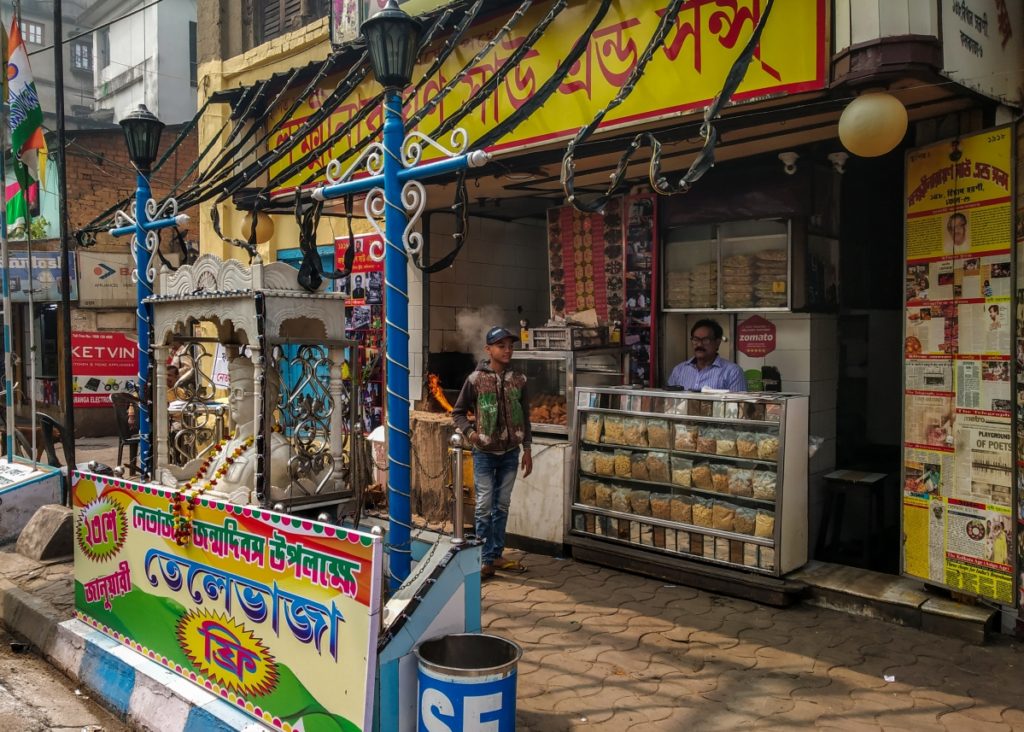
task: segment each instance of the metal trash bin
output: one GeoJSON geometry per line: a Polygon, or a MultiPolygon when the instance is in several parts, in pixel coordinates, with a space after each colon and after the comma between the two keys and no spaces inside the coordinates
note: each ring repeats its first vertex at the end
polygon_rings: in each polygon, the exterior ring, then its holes
{"type": "Polygon", "coordinates": [[[517,664],[523,651],[516,643],[493,635],[481,634],[452,634],[423,642],[415,650],[418,661],[418,731],[423,732],[461,732],[465,730],[487,730],[495,732],[511,732],[515,731],[517,664]]]}

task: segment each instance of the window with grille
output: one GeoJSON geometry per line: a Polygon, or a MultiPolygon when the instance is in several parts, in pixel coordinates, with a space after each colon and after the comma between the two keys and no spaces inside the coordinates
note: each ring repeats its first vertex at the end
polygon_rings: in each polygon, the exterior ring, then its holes
{"type": "Polygon", "coordinates": [[[72,43],[71,56],[72,68],[76,70],[85,71],[92,71],[92,46],[91,42],[85,41],[76,41],[72,43]]]}
{"type": "Polygon", "coordinates": [[[189,53],[190,85],[197,88],[198,82],[198,69],[197,46],[197,23],[189,21],[189,53]]]}
{"type": "Polygon", "coordinates": [[[259,0],[258,7],[256,42],[262,43],[282,35],[328,15],[330,5],[328,0],[259,0]]]}
{"type": "Polygon", "coordinates": [[[21,29],[23,37],[26,42],[41,45],[44,43],[44,26],[40,23],[29,21],[23,21],[21,29]]]}

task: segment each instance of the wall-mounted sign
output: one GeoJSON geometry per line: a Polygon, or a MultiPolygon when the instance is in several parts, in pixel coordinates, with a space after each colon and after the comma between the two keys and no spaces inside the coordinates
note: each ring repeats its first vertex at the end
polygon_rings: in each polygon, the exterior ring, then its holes
{"type": "MultiPolygon", "coordinates": [[[[34,251],[32,255],[32,286],[29,277],[29,263],[27,250],[10,250],[9,255],[10,268],[9,275],[11,298],[13,302],[27,302],[29,298],[29,290],[32,289],[33,302],[59,302],[61,298],[61,257],[59,252],[43,251],[34,251]]],[[[75,252],[69,252],[70,300],[78,299],[78,281],[75,252]]]]}
{"type": "Polygon", "coordinates": [[[107,332],[74,332],[71,337],[72,344],[73,406],[88,408],[110,407],[110,394],[128,391],[129,383],[134,384],[138,373],[138,352],[137,343],[121,333],[107,332]]]}
{"type": "Polygon", "coordinates": [[[1024,53],[1024,3],[1005,0],[941,0],[941,19],[944,75],[970,89],[1011,106],[1019,107],[1021,102],[1021,88],[1024,83],[1024,72],[1019,61],[1024,53]]]}
{"type": "MultiPolygon", "coordinates": [[[[630,127],[699,112],[720,92],[723,80],[758,23],[766,4],[754,1],[725,3],[685,2],[673,28],[637,83],[634,93],[605,117],[601,131],[630,127]]],[[[665,4],[663,0],[635,0],[615,3],[591,35],[588,47],[544,104],[500,139],[487,146],[491,152],[516,151],[569,139],[611,101],[630,77],[657,27],[665,4]]],[[[753,59],[733,99],[738,103],[825,88],[829,20],[826,0],[791,0],[774,4],[753,59]]],[[[338,85],[342,74],[325,79],[278,128],[282,115],[293,108],[296,96],[285,97],[271,113],[270,124],[279,131],[267,142],[271,150],[286,145],[289,152],[269,168],[272,179],[335,135],[338,141],[285,179],[272,183],[276,191],[323,179],[327,162],[351,153],[354,146],[370,138],[383,123],[380,105],[361,116],[381,89],[375,78],[367,78],[322,122],[303,136],[296,135],[338,85]]],[[[465,67],[507,20],[507,14],[492,14],[471,28],[457,48],[406,105],[409,116],[427,112],[416,129],[428,134],[460,111],[509,60],[550,12],[550,3],[535,3],[505,38],[473,66],[465,67]],[[441,103],[425,108],[453,80],[454,86],[441,103]]],[[[572,0],[485,100],[458,121],[472,145],[521,109],[556,72],[570,47],[592,20],[598,3],[572,0]]],[[[427,71],[437,49],[422,54],[423,62],[412,72],[415,80],[427,71]]],[[[401,5],[415,15],[420,6],[440,6],[437,0],[412,0],[401,5]]],[[[441,154],[425,149],[424,161],[441,154]]]]}
{"type": "MultiPolygon", "coordinates": [[[[355,235],[353,245],[355,249],[352,269],[349,276],[336,281],[337,292],[346,292],[349,296],[345,304],[349,306],[383,304],[383,263],[384,241],[378,234],[355,235]]],[[[348,237],[338,237],[335,242],[336,252],[335,271],[344,271],[344,260],[348,247],[348,237]]]]}
{"type": "Polygon", "coordinates": [[[181,518],[174,512],[176,490],[76,472],[72,480],[75,545],[76,617],[177,674],[205,688],[273,730],[369,730],[372,720],[381,593],[382,545],[378,536],[252,507],[226,504],[203,496],[188,511],[189,541],[185,547],[177,545],[174,534],[181,518]]]}
{"type": "Polygon", "coordinates": [[[775,324],[760,316],[754,315],[738,324],[736,330],[736,347],[742,353],[748,356],[757,358],[766,356],[776,350],[776,328],[775,324]]]}
{"type": "Polygon", "coordinates": [[[79,305],[83,307],[135,307],[137,298],[136,286],[132,281],[132,272],[135,266],[133,256],[128,252],[112,253],[78,251],[79,267],[82,274],[79,290],[79,305]]]}

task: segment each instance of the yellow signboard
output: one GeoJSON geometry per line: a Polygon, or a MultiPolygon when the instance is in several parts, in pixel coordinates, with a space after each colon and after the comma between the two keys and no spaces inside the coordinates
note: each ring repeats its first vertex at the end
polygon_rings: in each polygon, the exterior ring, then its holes
{"type": "Polygon", "coordinates": [[[204,688],[276,730],[368,730],[372,721],[377,639],[381,598],[381,537],[272,512],[200,498],[190,509],[187,545],[179,546],[174,532],[182,527],[181,498],[175,490],[75,472],[72,491],[75,520],[75,590],[77,618],[204,688]]]}
{"type": "MultiPolygon", "coordinates": [[[[752,33],[764,10],[764,0],[739,0],[727,4],[708,0],[691,0],[684,5],[662,47],[655,54],[632,94],[606,117],[600,129],[610,129],[675,116],[705,107],[721,90],[728,72],[752,33]]],[[[569,138],[610,101],[628,79],[656,29],[665,4],[659,0],[617,0],[589,39],[589,45],[544,105],[488,149],[494,153],[525,148],[569,138]]],[[[789,0],[775,3],[745,77],[733,98],[744,101],[824,88],[826,80],[826,0],[789,0]]],[[[451,117],[498,72],[551,10],[553,0],[536,4],[500,43],[473,67],[465,68],[495,35],[507,18],[496,16],[472,28],[455,51],[406,105],[406,116],[416,115],[452,81],[455,86],[422,120],[416,129],[428,135],[451,117]]],[[[501,123],[533,97],[553,74],[592,19],[599,3],[572,0],[483,102],[457,123],[468,132],[470,144],[501,123]]],[[[311,132],[298,140],[297,133],[338,83],[340,74],[309,96],[269,142],[272,149],[288,145],[289,153],[270,169],[272,179],[337,132],[360,113],[381,88],[375,81],[367,80],[311,132]]],[[[379,107],[349,130],[329,149],[304,165],[301,172],[275,184],[276,189],[312,184],[323,179],[322,171],[330,160],[345,155],[372,136],[383,122],[379,107]]],[[[283,99],[271,121],[274,126],[293,102],[294,97],[283,99]]],[[[415,80],[428,70],[425,62],[412,73],[415,80]]]]}

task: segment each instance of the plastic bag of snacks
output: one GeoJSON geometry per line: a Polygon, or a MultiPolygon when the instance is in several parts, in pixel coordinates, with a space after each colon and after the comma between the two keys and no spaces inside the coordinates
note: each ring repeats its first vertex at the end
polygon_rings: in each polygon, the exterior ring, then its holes
{"type": "Polygon", "coordinates": [[[623,432],[624,438],[621,442],[626,445],[642,447],[647,446],[646,421],[642,418],[629,417],[623,419],[623,432]]]}
{"type": "Polygon", "coordinates": [[[715,454],[717,447],[717,443],[718,429],[703,427],[699,431],[696,444],[698,452],[710,454],[715,454]]]}
{"type": "Polygon", "coordinates": [[[615,475],[618,477],[632,477],[632,470],[631,453],[627,450],[615,450],[614,457],[615,475]]]}
{"type": "Polygon", "coordinates": [[[630,489],[621,486],[617,486],[612,489],[611,504],[612,510],[624,513],[630,513],[630,489]]]}
{"type": "Polygon", "coordinates": [[[757,439],[757,434],[752,432],[738,432],[736,436],[736,440],[737,456],[747,458],[758,458],[757,439]]]}
{"type": "Polygon", "coordinates": [[[604,476],[611,476],[615,475],[615,455],[610,452],[595,452],[595,473],[604,476]]]}
{"type": "Polygon", "coordinates": [[[667,520],[671,520],[672,496],[668,494],[652,492],[650,495],[650,515],[656,518],[667,520]]]}
{"type": "Polygon", "coordinates": [[[593,443],[600,442],[603,424],[603,415],[595,413],[588,413],[584,425],[584,440],[593,443]]]}
{"type": "Polygon", "coordinates": [[[595,502],[597,507],[607,509],[611,509],[612,505],[612,495],[613,491],[612,486],[602,483],[597,484],[595,494],[595,502]]]}
{"type": "Polygon", "coordinates": [[[674,449],[693,452],[697,450],[698,427],[694,425],[678,423],[674,425],[674,449]]]}
{"type": "Polygon", "coordinates": [[[668,483],[670,479],[669,464],[669,457],[667,452],[649,452],[646,457],[646,462],[649,476],[651,481],[657,482],[668,483]]]}
{"type": "Polygon", "coordinates": [[[619,416],[609,415],[604,416],[604,431],[603,440],[608,443],[619,444],[624,444],[624,429],[623,418],[619,416]]]}
{"type": "Polygon", "coordinates": [[[756,510],[748,508],[737,508],[734,525],[734,531],[748,535],[753,535],[755,530],[756,510]]]}
{"type": "Polygon", "coordinates": [[[631,460],[631,470],[632,478],[639,480],[649,480],[649,474],[646,454],[642,452],[637,452],[632,455],[631,460]]]}
{"type": "Polygon", "coordinates": [[[651,491],[637,490],[632,490],[629,495],[630,507],[633,514],[644,516],[651,516],[652,496],[651,491]]]}
{"type": "Polygon", "coordinates": [[[714,501],[712,515],[712,528],[725,531],[733,531],[735,524],[736,507],[730,503],[722,501],[714,501]]]}
{"type": "Polygon", "coordinates": [[[692,523],[697,526],[708,528],[712,528],[713,522],[713,501],[709,498],[694,498],[692,514],[693,514],[693,519],[692,523]]]}
{"type": "Polygon", "coordinates": [[[672,483],[682,486],[688,487],[692,485],[692,477],[693,461],[685,458],[673,456],[671,459],[672,483]]]}
{"type": "Polygon", "coordinates": [[[752,494],[754,498],[765,500],[776,500],[776,494],[777,474],[773,471],[768,470],[764,471],[754,471],[752,475],[752,494]]]}
{"type": "Polygon", "coordinates": [[[579,485],[579,503],[592,506],[596,505],[597,486],[601,484],[597,481],[585,478],[580,480],[579,485]]]}
{"type": "Polygon", "coordinates": [[[724,465],[715,464],[711,466],[712,490],[723,494],[728,493],[729,487],[729,467],[724,465]]]}
{"type": "Polygon", "coordinates": [[[723,455],[733,456],[737,454],[736,439],[736,434],[734,430],[728,429],[720,429],[718,433],[715,450],[716,454],[723,455]]]}
{"type": "Polygon", "coordinates": [[[671,520],[679,523],[692,524],[693,522],[692,510],[693,504],[693,497],[686,495],[679,495],[671,497],[670,516],[671,520]]]}
{"type": "Polygon", "coordinates": [[[766,511],[758,511],[755,521],[755,536],[763,538],[774,538],[775,518],[774,513],[766,511]]]}
{"type": "Polygon", "coordinates": [[[765,460],[778,460],[779,440],[777,436],[765,433],[758,435],[758,458],[765,460]]]}
{"type": "Polygon", "coordinates": [[[705,490],[712,490],[713,486],[712,473],[710,464],[706,462],[694,462],[691,473],[692,483],[694,487],[705,490]]]}
{"type": "Polygon", "coordinates": [[[596,460],[597,454],[595,451],[585,450],[580,450],[580,470],[589,473],[594,473],[596,469],[596,460]]]}
{"type": "Polygon", "coordinates": [[[751,497],[753,493],[751,478],[751,471],[743,469],[730,468],[729,473],[729,479],[728,492],[732,495],[746,497],[751,497]]]}
{"type": "Polygon", "coordinates": [[[661,419],[647,419],[647,444],[651,447],[666,449],[670,448],[669,430],[668,421],[661,419]]]}

